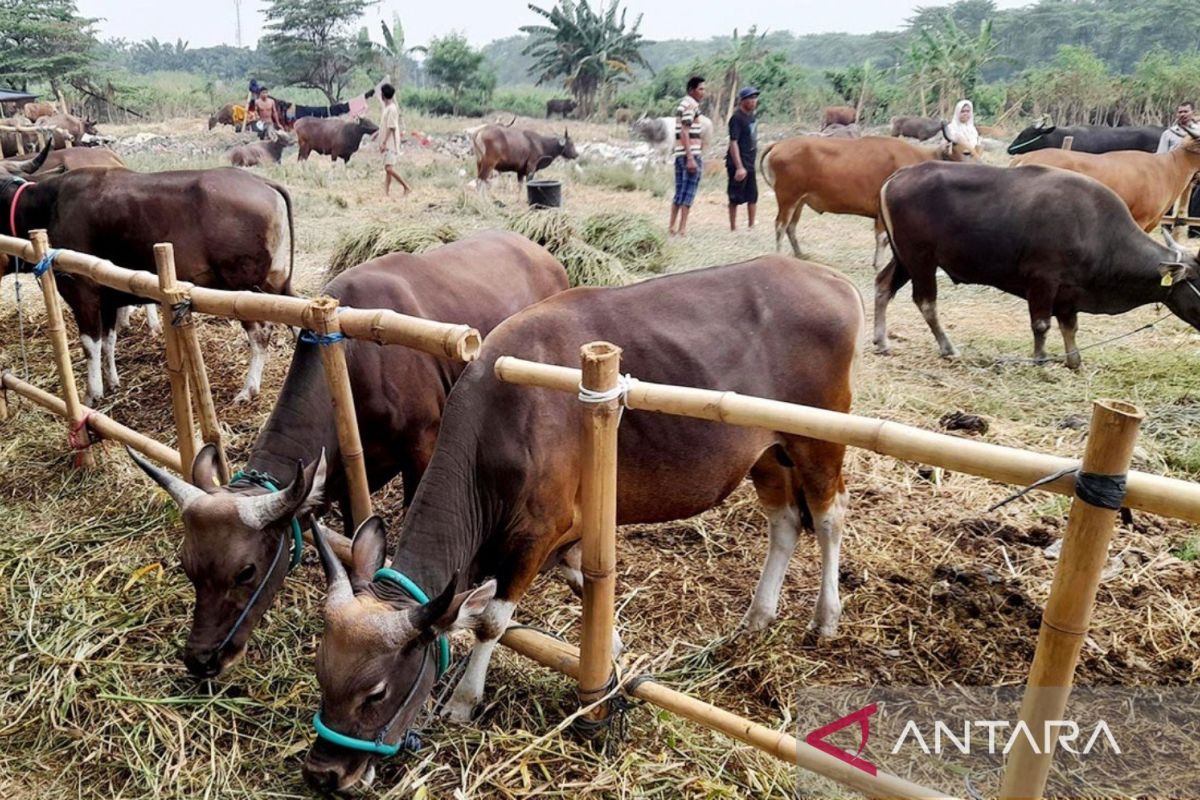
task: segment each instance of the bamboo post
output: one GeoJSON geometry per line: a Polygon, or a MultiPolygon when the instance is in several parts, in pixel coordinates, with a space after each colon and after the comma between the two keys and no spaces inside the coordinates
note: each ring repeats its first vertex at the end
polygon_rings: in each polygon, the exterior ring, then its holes
{"type": "Polygon", "coordinates": [[[23,134],[17,128],[13,128],[16,145],[17,155],[22,156],[26,154],[23,139],[23,134]]]}
{"type": "Polygon", "coordinates": [[[1189,205],[1191,184],[1188,185],[1176,199],[1173,209],[1173,215],[1171,235],[1175,241],[1186,244],[1188,236],[1188,224],[1181,224],[1181,220],[1189,216],[1189,205]]]}
{"type": "MultiPolygon", "coordinates": [[[[317,297],[310,302],[312,324],[316,334],[328,338],[319,347],[334,411],[340,454],[346,478],[354,526],[358,525],[371,516],[372,508],[363,452],[345,354],[345,344],[338,317],[338,301],[331,297],[317,297]]],[[[405,487],[405,492],[411,492],[413,487],[405,487]]]]}
{"type": "MultiPolygon", "coordinates": [[[[231,474],[219,421],[216,413],[204,358],[194,321],[187,303],[189,296],[187,289],[176,278],[172,243],[155,244],[156,260],[161,248],[164,255],[159,263],[159,284],[162,290],[161,305],[164,322],[164,336],[169,338],[173,330],[180,347],[184,366],[188,373],[188,381],[203,444],[213,444],[217,453],[218,476],[223,486],[229,482],[231,474]],[[184,303],[180,314],[175,314],[174,306],[184,303]],[[164,283],[164,274],[169,271],[169,281],[164,283]]],[[[187,466],[190,473],[191,461],[187,466]]]]}
{"type": "Polygon", "coordinates": [[[1066,136],[1063,141],[1062,148],[1064,150],[1072,150],[1073,148],[1074,136],[1066,136]]]}
{"type": "MultiPolygon", "coordinates": [[[[583,607],[578,692],[580,704],[587,705],[595,702],[609,692],[612,675],[612,648],[615,611],[616,552],[617,434],[621,411],[620,398],[615,397],[601,402],[583,401],[581,436],[581,533],[583,588],[583,607]]],[[[582,378],[581,389],[595,393],[611,393],[618,387],[621,348],[606,342],[592,342],[581,347],[582,378]]],[[[604,720],[610,713],[606,703],[591,710],[588,715],[592,721],[604,720]]]]}
{"type": "MultiPolygon", "coordinates": [[[[191,468],[198,448],[191,399],[192,390],[183,348],[179,338],[179,331],[174,325],[168,324],[163,329],[167,369],[170,382],[173,414],[181,462],[184,466],[183,476],[185,480],[191,480],[191,468]]],[[[157,269],[159,286],[167,295],[173,291],[176,281],[176,276],[172,245],[160,243],[153,247],[157,269]]],[[[164,299],[161,304],[162,317],[169,322],[172,318],[171,303],[164,299]]]]}
{"type": "MultiPolygon", "coordinates": [[[[74,376],[60,301],[57,291],[53,268],[46,270],[38,279],[42,291],[48,318],[47,328],[51,338],[61,390],[67,413],[68,425],[68,439],[78,451],[77,465],[86,469],[94,466],[94,459],[87,445],[88,429],[87,418],[79,398],[74,376]],[[76,442],[83,443],[82,447],[77,447],[76,442]]],[[[35,263],[40,262],[49,250],[48,236],[45,229],[31,230],[30,237],[34,251],[35,263]]]]}
{"type": "MultiPolygon", "coordinates": [[[[1077,495],[1071,506],[1067,529],[1044,614],[1019,718],[1039,736],[1048,720],[1062,720],[1069,695],[1079,654],[1089,626],[1118,511],[1090,504],[1077,495]]],[[[1134,405],[1117,401],[1096,401],[1080,471],[1109,476],[1124,476],[1128,469],[1143,413],[1134,405]]],[[[1001,794],[1001,798],[1041,798],[1053,759],[1053,744],[1046,753],[1035,753],[1027,738],[1014,737],[1016,743],[1007,762],[1001,794]]]]}

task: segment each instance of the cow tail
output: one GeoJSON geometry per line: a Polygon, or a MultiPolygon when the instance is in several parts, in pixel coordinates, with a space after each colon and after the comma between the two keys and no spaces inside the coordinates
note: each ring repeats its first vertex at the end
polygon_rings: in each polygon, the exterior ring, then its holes
{"type": "Polygon", "coordinates": [[[283,185],[273,181],[267,180],[268,184],[281,195],[285,203],[289,233],[289,243],[290,247],[289,258],[289,268],[288,277],[282,290],[282,295],[295,296],[291,283],[294,273],[296,241],[294,229],[294,216],[292,199],[288,190],[283,185]]]}
{"type": "Polygon", "coordinates": [[[765,183],[773,190],[774,188],[774,176],[769,164],[768,157],[770,153],[777,143],[772,143],[765,148],[759,160],[759,171],[762,175],[765,183]]]}
{"type": "Polygon", "coordinates": [[[887,189],[893,178],[889,177],[880,188],[880,213],[887,236],[889,245],[895,265],[892,273],[891,284],[889,288],[890,296],[893,297],[910,279],[909,273],[900,260],[893,232],[893,225],[886,197],[887,189]]]}

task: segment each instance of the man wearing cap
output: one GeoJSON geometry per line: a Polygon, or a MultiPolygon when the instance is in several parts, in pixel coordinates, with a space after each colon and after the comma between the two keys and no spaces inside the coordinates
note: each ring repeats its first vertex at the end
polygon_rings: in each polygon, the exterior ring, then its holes
{"type": "Polygon", "coordinates": [[[729,219],[731,231],[736,231],[737,207],[743,204],[747,206],[748,230],[754,226],[758,193],[755,168],[757,145],[757,122],[755,113],[760,92],[757,88],[748,86],[741,89],[738,94],[739,104],[729,120],[729,147],[726,157],[728,181],[729,219]]]}

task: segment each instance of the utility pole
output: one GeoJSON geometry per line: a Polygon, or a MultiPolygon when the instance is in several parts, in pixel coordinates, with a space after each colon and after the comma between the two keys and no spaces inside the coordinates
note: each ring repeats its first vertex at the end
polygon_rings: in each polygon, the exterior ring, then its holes
{"type": "Polygon", "coordinates": [[[236,25],[235,42],[237,47],[241,48],[243,44],[241,19],[240,14],[241,0],[234,0],[236,21],[236,25]]]}

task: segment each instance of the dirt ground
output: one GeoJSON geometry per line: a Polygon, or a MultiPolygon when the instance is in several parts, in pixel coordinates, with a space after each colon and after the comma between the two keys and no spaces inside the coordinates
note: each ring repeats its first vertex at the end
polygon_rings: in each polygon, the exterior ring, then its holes
{"type": "MultiPolygon", "coordinates": [[[[246,660],[216,687],[198,688],[178,662],[193,595],[178,563],[179,515],[114,445],[99,446],[97,470],[74,471],[61,422],[10,396],[14,414],[0,426],[0,766],[9,797],[309,797],[299,773],[318,696],[312,669],[324,584],[313,553],[291,578],[256,633],[246,660]]],[[[692,520],[622,529],[619,544],[618,620],[628,652],[650,657],[639,665],[675,687],[790,733],[797,688],[818,685],[1013,685],[1024,681],[1055,562],[1045,551],[1065,530],[1066,499],[1037,492],[988,514],[1010,487],[852,450],[846,466],[851,499],[841,571],[844,612],[838,638],[818,641],[805,632],[820,575],[816,544],[805,537],[793,558],[776,625],[763,635],[730,637],[749,600],[766,547],[765,520],[746,485],[724,505],[692,520]]],[[[988,422],[982,440],[1068,456],[1081,454],[1092,399],[1108,396],[1138,403],[1147,414],[1136,456],[1136,468],[1191,480],[1200,476],[1200,450],[1191,428],[1200,418],[1199,334],[1172,316],[1128,337],[1101,344],[1159,319],[1163,311],[1152,306],[1118,317],[1081,317],[1082,370],[1032,365],[1028,315],[1022,301],[982,287],[941,286],[941,320],[963,358],[944,361],[905,289],[891,307],[893,355],[863,354],[854,411],[935,430],[948,412],[976,415],[988,422]]],[[[369,797],[759,797],[838,792],[755,751],[646,706],[631,711],[628,740],[609,753],[597,753],[558,728],[574,707],[571,682],[502,649],[489,676],[487,706],[468,728],[431,722],[423,749],[406,763],[387,763],[369,797]]],[[[1118,532],[1077,678],[1081,684],[1194,684],[1197,680],[1197,532],[1186,524],[1137,513],[1118,532]]],[[[265,173],[287,184],[296,199],[297,289],[314,294],[339,235],[369,220],[451,223],[465,232],[494,224],[472,201],[471,166],[451,145],[469,121],[411,119],[407,126],[432,136],[434,144],[406,146],[400,168],[417,189],[409,199],[384,199],[379,155],[361,152],[349,166],[295,162],[294,149],[265,173]]],[[[246,358],[240,330],[226,321],[204,320],[201,335],[232,462],[241,463],[287,371],[291,336],[278,331],[259,401],[235,407],[246,358]]],[[[774,200],[764,186],[759,223],[752,232],[728,230],[723,176],[706,177],[686,238],[667,243],[670,271],[727,263],[774,250],[774,200]]],[[[609,209],[642,213],[666,228],[669,178],[665,167],[645,174],[621,164],[586,162],[548,170],[565,182],[565,208],[575,216],[609,209]]],[[[110,416],[169,443],[173,438],[161,346],[137,319],[117,351],[123,387],[101,405],[110,416]]],[[[25,277],[19,314],[11,277],[0,288],[0,364],[49,389],[56,384],[40,298],[25,277]]],[[[871,221],[806,212],[799,225],[806,258],[841,269],[871,298],[871,221]]],[[[169,138],[125,147],[131,168],[215,166],[236,135],[185,120],[155,128],[111,131],[124,142],[145,130],[169,138]]],[[[560,582],[543,578],[517,613],[520,621],[576,639],[580,607],[560,582]]],[[[569,123],[576,140],[629,144],[621,128],[569,123]]],[[[392,484],[376,500],[395,531],[400,491],[392,484]]],[[[518,204],[514,185],[501,181],[494,196],[512,208],[518,204]]],[[[84,362],[71,331],[77,376],[84,362]]]]}

